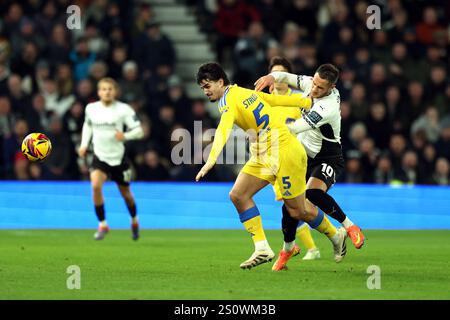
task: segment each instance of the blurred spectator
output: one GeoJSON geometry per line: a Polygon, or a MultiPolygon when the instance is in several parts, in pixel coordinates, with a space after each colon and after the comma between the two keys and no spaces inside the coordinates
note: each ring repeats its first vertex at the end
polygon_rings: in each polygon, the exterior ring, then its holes
{"type": "Polygon", "coordinates": [[[81,136],[82,128],[84,121],[84,111],[85,107],[78,101],[75,101],[72,105],[68,111],[65,114],[62,120],[63,122],[63,130],[68,133],[70,139],[76,151],[81,143],[81,136]]]}
{"type": "Polygon", "coordinates": [[[65,180],[77,178],[70,170],[71,163],[76,159],[76,155],[68,135],[64,132],[63,123],[59,116],[55,115],[50,120],[48,136],[52,143],[52,151],[50,155],[44,163],[45,169],[43,175],[44,178],[50,180],[65,180]]]}
{"type": "Polygon", "coordinates": [[[284,14],[285,21],[292,21],[296,23],[302,29],[301,34],[306,38],[311,41],[315,41],[318,28],[317,20],[316,19],[317,7],[314,2],[306,0],[292,0],[286,8],[284,14]]]}
{"type": "Polygon", "coordinates": [[[439,33],[445,32],[445,28],[439,23],[436,11],[433,7],[427,7],[423,12],[423,20],[416,25],[416,32],[418,37],[418,41],[425,45],[429,45],[436,42],[436,39],[439,33]]]}
{"type": "MultiPolygon", "coordinates": [[[[38,13],[36,19],[36,24],[38,27],[39,31],[44,37],[48,39],[54,31],[55,27],[58,23],[62,23],[65,22],[65,17],[58,16],[58,9],[56,5],[55,1],[49,0],[51,1],[45,1],[42,8],[42,12],[38,13]]],[[[62,56],[58,58],[65,57],[62,56]]],[[[53,61],[55,60],[50,60],[53,61]]]]}
{"type": "Polygon", "coordinates": [[[398,42],[393,45],[391,52],[391,56],[388,67],[390,74],[392,84],[402,86],[406,84],[407,80],[412,78],[415,76],[411,72],[411,70],[414,70],[415,63],[408,55],[407,48],[404,43],[398,42]]]}
{"type": "Polygon", "coordinates": [[[363,175],[363,181],[368,183],[373,182],[373,173],[376,167],[377,163],[377,159],[380,151],[376,147],[373,138],[366,138],[361,141],[359,150],[360,152],[360,164],[362,168],[363,175]]]}
{"type": "Polygon", "coordinates": [[[280,5],[274,0],[262,0],[255,3],[257,11],[261,14],[261,20],[263,24],[272,37],[280,38],[281,36],[283,24],[286,20],[284,15],[284,11],[280,10],[280,5]]]}
{"type": "Polygon", "coordinates": [[[377,161],[377,166],[374,172],[374,182],[378,184],[389,184],[394,178],[394,170],[393,172],[391,161],[388,155],[389,154],[382,154],[377,161]]]}
{"type": "Polygon", "coordinates": [[[346,183],[361,183],[365,182],[365,179],[363,169],[361,165],[360,157],[360,153],[357,151],[353,151],[348,153],[347,154],[346,167],[345,171],[343,175],[342,181],[346,183]]]}
{"type": "Polygon", "coordinates": [[[70,38],[65,25],[61,24],[56,24],[52,30],[51,37],[51,41],[49,41],[48,45],[45,52],[45,58],[53,64],[67,63],[69,61],[70,47],[70,38]]]}
{"type": "Polygon", "coordinates": [[[27,122],[24,120],[20,119],[15,122],[14,126],[14,130],[12,134],[4,140],[3,145],[3,165],[4,175],[6,179],[15,179],[15,173],[14,169],[17,162],[19,162],[18,166],[20,170],[19,169],[19,174],[23,175],[23,163],[21,162],[24,158],[24,157],[21,151],[21,146],[22,142],[25,137],[29,132],[29,128],[27,122]]]}
{"type": "Polygon", "coordinates": [[[396,42],[402,42],[404,39],[405,34],[407,29],[411,27],[408,24],[408,15],[406,11],[404,10],[399,10],[392,13],[392,22],[390,26],[388,28],[388,33],[390,41],[395,43],[396,42]]]}
{"type": "Polygon", "coordinates": [[[137,172],[138,180],[147,181],[165,181],[169,180],[170,176],[168,171],[165,166],[161,162],[158,153],[154,150],[147,150],[144,155],[144,161],[142,165],[138,167],[137,172]]]}
{"type": "Polygon", "coordinates": [[[283,54],[286,58],[294,63],[298,58],[299,53],[300,37],[300,29],[296,23],[289,21],[285,23],[283,33],[281,40],[281,47],[283,54]]]}
{"type": "Polygon", "coordinates": [[[97,96],[96,92],[96,88],[93,84],[91,80],[87,79],[85,79],[78,82],[76,92],[76,100],[80,101],[85,107],[88,103],[95,101],[97,96]]]}
{"type": "Polygon", "coordinates": [[[93,52],[96,56],[96,57],[105,58],[107,52],[109,48],[109,43],[99,31],[96,25],[94,24],[88,24],[85,29],[84,36],[86,39],[88,44],[89,52],[93,52]]]}
{"type": "Polygon", "coordinates": [[[88,42],[86,38],[82,37],[77,40],[75,49],[70,52],[70,59],[74,66],[74,77],[77,83],[80,80],[86,79],[88,76],[90,67],[94,62],[96,58],[96,54],[89,49],[88,42]]]}
{"type": "Polygon", "coordinates": [[[27,108],[25,115],[25,118],[29,126],[30,132],[45,132],[48,127],[49,121],[50,112],[46,109],[46,103],[45,99],[42,94],[37,93],[33,96],[31,108],[27,108]]]}
{"type": "Polygon", "coordinates": [[[122,78],[119,82],[119,86],[121,91],[121,100],[127,103],[138,100],[141,105],[145,104],[145,99],[139,97],[145,97],[144,91],[143,84],[139,76],[138,69],[138,65],[133,61],[128,61],[123,64],[122,71],[122,78]]]}
{"type": "Polygon", "coordinates": [[[395,173],[395,179],[409,184],[415,184],[419,182],[423,182],[421,175],[420,177],[418,158],[417,154],[413,151],[409,150],[404,153],[402,160],[402,165],[401,170],[395,173]]]}
{"type": "Polygon", "coordinates": [[[427,141],[434,143],[438,140],[439,136],[440,129],[439,120],[439,116],[438,112],[436,108],[431,106],[426,111],[423,115],[418,118],[412,123],[411,130],[411,134],[413,135],[419,130],[424,132],[426,137],[427,141]]]}
{"type": "Polygon", "coordinates": [[[367,119],[366,124],[369,136],[373,137],[374,140],[377,147],[383,149],[387,148],[391,132],[392,125],[387,116],[386,112],[386,108],[382,102],[375,102],[370,107],[370,112],[367,119]]]}
{"type": "Polygon", "coordinates": [[[171,70],[170,66],[162,64],[158,66],[155,73],[150,75],[146,82],[144,91],[147,93],[147,99],[148,103],[147,108],[148,108],[147,112],[151,119],[153,120],[157,119],[160,106],[164,104],[168,103],[168,81],[171,75],[171,70]]]}
{"type": "Polygon", "coordinates": [[[435,169],[432,175],[432,180],[430,181],[434,184],[439,185],[446,186],[450,185],[450,166],[449,161],[445,158],[441,158],[443,157],[437,159],[435,169]]]}
{"type": "Polygon", "coordinates": [[[355,75],[357,80],[359,81],[363,81],[368,78],[369,79],[371,58],[370,53],[367,47],[365,46],[360,46],[360,47],[356,49],[355,53],[351,58],[349,62],[350,67],[354,70],[355,70],[355,75]]]}
{"type": "Polygon", "coordinates": [[[348,149],[359,149],[359,146],[361,142],[367,135],[367,129],[363,122],[356,122],[351,126],[349,134],[350,134],[349,137],[351,145],[348,149]]]}
{"type": "Polygon", "coordinates": [[[424,146],[422,156],[421,164],[422,168],[422,172],[426,175],[433,171],[435,165],[437,152],[433,144],[428,144],[424,146]]]}
{"type": "Polygon", "coordinates": [[[374,30],[373,35],[373,39],[371,44],[370,49],[371,56],[374,60],[383,65],[387,65],[389,63],[390,55],[390,51],[385,49],[389,46],[389,41],[387,33],[384,30],[380,29],[378,30],[374,30]]]}
{"type": "Polygon", "coordinates": [[[92,81],[92,83],[96,86],[100,79],[105,78],[108,72],[108,66],[102,61],[100,60],[93,62],[89,69],[89,77],[92,81]]]}
{"type": "Polygon", "coordinates": [[[136,9],[136,14],[137,16],[135,17],[132,32],[132,36],[135,37],[144,32],[147,26],[154,18],[154,14],[152,9],[151,6],[145,3],[141,3],[136,9]]]}
{"type": "Polygon", "coordinates": [[[23,44],[21,52],[16,57],[12,59],[11,64],[11,71],[21,76],[22,78],[26,76],[32,76],[34,75],[37,62],[39,55],[39,50],[35,43],[31,42],[27,42],[23,44]]]}
{"type": "Polygon", "coordinates": [[[9,98],[5,96],[0,96],[0,139],[4,139],[9,137],[12,133],[14,125],[15,119],[15,117],[11,109],[11,104],[9,98]]]}
{"type": "Polygon", "coordinates": [[[218,61],[224,63],[224,57],[228,57],[227,60],[231,55],[231,51],[239,37],[247,30],[249,24],[254,21],[259,21],[261,18],[259,13],[256,8],[249,4],[244,0],[236,1],[238,0],[219,0],[219,7],[214,22],[214,26],[217,32],[217,37],[216,50],[218,57],[218,61]]]}
{"type": "Polygon", "coordinates": [[[127,55],[127,50],[125,46],[117,46],[112,49],[111,57],[109,57],[108,62],[108,71],[109,69],[108,75],[114,79],[118,79],[122,77],[122,72],[124,63],[127,61],[128,53],[127,55]]]}
{"type": "Polygon", "coordinates": [[[426,101],[424,93],[424,89],[423,85],[419,82],[414,80],[409,83],[407,88],[408,90],[408,95],[406,99],[406,104],[407,108],[406,113],[408,116],[408,123],[407,130],[409,131],[413,120],[417,118],[421,114],[423,113],[426,101]]]}
{"type": "Polygon", "coordinates": [[[408,125],[408,121],[407,112],[401,98],[401,94],[400,90],[398,86],[391,85],[387,89],[385,93],[385,99],[384,99],[386,107],[387,116],[392,126],[392,130],[398,132],[402,132],[403,134],[407,134],[406,129],[408,125]]]}
{"type": "Polygon", "coordinates": [[[342,102],[341,103],[341,143],[343,151],[343,155],[344,154],[348,151],[348,147],[350,146],[350,141],[349,134],[351,125],[355,122],[353,117],[351,108],[349,103],[345,101],[344,101],[342,102]]]}
{"type": "Polygon", "coordinates": [[[22,88],[22,79],[19,75],[15,74],[11,74],[8,80],[8,93],[10,100],[13,113],[19,116],[23,116],[30,102],[28,97],[22,88]]]}
{"type": "Polygon", "coordinates": [[[386,90],[388,86],[386,70],[383,64],[379,63],[374,63],[371,68],[370,73],[370,77],[369,82],[367,87],[368,93],[368,98],[374,101],[379,101],[383,99],[386,90]]]}
{"type": "Polygon", "coordinates": [[[134,59],[138,64],[142,74],[146,77],[153,73],[155,73],[158,66],[164,65],[170,68],[170,73],[173,70],[176,57],[172,41],[165,35],[161,33],[160,24],[155,22],[148,23],[144,32],[136,37],[133,48],[133,55],[134,59]]]}
{"type": "Polygon", "coordinates": [[[395,172],[399,172],[401,169],[402,165],[402,161],[403,155],[406,149],[406,142],[404,136],[400,134],[396,133],[397,134],[394,134],[390,137],[389,150],[391,158],[391,161],[393,168],[395,172]]]}
{"type": "Polygon", "coordinates": [[[354,83],[351,90],[350,102],[351,112],[354,120],[362,121],[366,119],[369,110],[368,99],[366,99],[366,89],[362,83],[354,83]]]}
{"type": "Polygon", "coordinates": [[[267,68],[266,63],[266,52],[269,46],[273,45],[276,43],[274,39],[269,37],[264,31],[264,27],[259,21],[255,21],[249,24],[248,32],[246,36],[242,37],[238,40],[234,49],[235,73],[234,78],[235,82],[244,87],[252,88],[255,79],[264,74],[267,68]]]}
{"type": "Polygon", "coordinates": [[[159,109],[158,122],[155,123],[153,132],[155,133],[154,137],[157,144],[161,149],[162,153],[161,155],[166,158],[170,158],[171,148],[170,150],[171,133],[176,120],[175,115],[175,111],[172,105],[164,105],[159,109]]]}
{"type": "Polygon", "coordinates": [[[438,152],[438,156],[440,157],[444,157],[449,160],[450,158],[450,116],[447,116],[446,118],[442,120],[441,125],[440,137],[436,143],[436,149],[438,152]]]}
{"type": "Polygon", "coordinates": [[[174,107],[177,121],[181,122],[186,123],[186,126],[193,123],[187,123],[191,116],[190,112],[190,108],[192,103],[191,99],[188,97],[185,91],[180,78],[176,75],[172,75],[168,80],[167,85],[168,83],[168,102],[174,107]]]}
{"type": "Polygon", "coordinates": [[[447,73],[445,67],[440,65],[437,65],[432,67],[430,74],[430,80],[426,89],[426,93],[429,100],[435,105],[439,100],[443,100],[445,95],[445,91],[447,86],[447,73]]]}

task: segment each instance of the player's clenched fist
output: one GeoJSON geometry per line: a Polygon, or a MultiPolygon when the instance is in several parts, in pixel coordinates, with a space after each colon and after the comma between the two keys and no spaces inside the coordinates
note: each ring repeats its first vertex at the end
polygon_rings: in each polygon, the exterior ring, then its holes
{"type": "Polygon", "coordinates": [[[261,77],[254,83],[255,87],[255,91],[260,91],[269,86],[269,91],[272,92],[274,88],[275,78],[271,75],[270,74],[262,77],[261,77]]]}

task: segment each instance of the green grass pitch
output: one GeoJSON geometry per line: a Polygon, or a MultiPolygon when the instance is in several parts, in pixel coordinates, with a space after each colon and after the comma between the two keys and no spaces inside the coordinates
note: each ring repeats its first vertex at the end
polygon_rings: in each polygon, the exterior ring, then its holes
{"type": "MultiPolygon", "coordinates": [[[[0,299],[200,299],[242,300],[251,299],[286,299],[290,300],[311,299],[450,299],[450,231],[438,230],[416,231],[383,231],[369,230],[365,232],[368,239],[362,250],[356,250],[348,239],[348,253],[343,262],[337,264],[333,261],[331,244],[325,237],[314,231],[313,235],[321,251],[322,259],[314,261],[302,261],[298,255],[289,262],[289,270],[275,273],[270,270],[273,262],[248,270],[241,270],[238,265],[250,256],[254,248],[251,240],[245,230],[142,230],[140,241],[132,242],[129,231],[113,229],[103,241],[94,241],[92,237],[94,230],[0,230],[1,253],[0,258],[0,299]],[[367,289],[367,280],[372,275],[366,272],[370,265],[378,265],[381,271],[381,289],[367,289]],[[71,265],[80,266],[80,289],[68,289],[66,282],[71,275],[66,270],[71,265]]],[[[281,231],[271,230],[266,232],[273,249],[278,250],[282,242],[281,231]]]]}

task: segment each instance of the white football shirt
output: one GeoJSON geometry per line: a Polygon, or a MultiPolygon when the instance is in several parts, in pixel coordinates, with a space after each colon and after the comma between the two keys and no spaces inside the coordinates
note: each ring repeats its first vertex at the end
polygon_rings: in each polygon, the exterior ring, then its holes
{"type": "Polygon", "coordinates": [[[116,131],[125,132],[125,141],[142,137],[143,133],[142,128],[134,110],[127,104],[117,101],[112,102],[109,106],[104,105],[100,100],[94,103],[90,103],[86,106],[85,113],[85,119],[83,127],[81,147],[87,147],[92,137],[93,150],[96,157],[100,160],[112,166],[120,165],[123,159],[125,151],[124,141],[118,141],[115,137],[116,131]]]}
{"type": "MultiPolygon", "coordinates": [[[[310,110],[303,111],[302,117],[309,126],[310,130],[305,130],[297,135],[298,140],[302,142],[309,157],[317,159],[338,157],[342,156],[340,132],[341,128],[340,99],[340,95],[338,90],[334,87],[329,95],[319,98],[313,98],[313,105],[310,110]]],[[[296,75],[283,72],[273,72],[272,74],[275,78],[277,82],[284,82],[303,91],[304,96],[310,95],[313,83],[313,77],[301,75],[296,75]]]]}

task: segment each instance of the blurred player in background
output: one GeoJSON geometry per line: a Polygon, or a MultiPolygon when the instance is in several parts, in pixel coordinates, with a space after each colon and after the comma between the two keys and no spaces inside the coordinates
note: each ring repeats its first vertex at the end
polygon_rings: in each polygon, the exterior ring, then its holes
{"type": "Polygon", "coordinates": [[[99,221],[99,227],[93,238],[101,241],[109,231],[105,215],[104,202],[102,188],[105,181],[109,178],[116,183],[128,209],[131,219],[132,240],[137,240],[139,236],[139,227],[135,200],[130,189],[131,171],[129,163],[125,156],[125,150],[124,141],[138,139],[143,136],[143,130],[134,110],[129,105],[116,100],[117,90],[117,82],[111,78],[102,78],[98,83],[98,95],[100,100],[86,106],[84,122],[82,132],[82,141],[78,152],[80,157],[85,158],[89,144],[92,138],[94,158],[92,162],[90,176],[93,193],[93,198],[96,215],[99,221]]]}
{"type": "MultiPolygon", "coordinates": [[[[314,260],[320,258],[320,252],[313,239],[311,234],[309,225],[303,221],[300,221],[298,226],[296,235],[302,242],[307,249],[307,252],[303,258],[303,260],[314,260]]],[[[301,117],[301,108],[290,108],[273,106],[273,109],[276,115],[279,116],[281,122],[288,124],[293,122],[301,117]]],[[[269,72],[279,71],[292,73],[292,64],[285,58],[276,56],[271,59],[269,66],[269,72]]],[[[299,91],[293,90],[285,83],[274,83],[274,88],[271,94],[284,95],[302,95],[299,91]]],[[[276,200],[282,200],[282,196],[280,187],[277,182],[274,185],[274,190],[276,194],[276,200]]],[[[296,247],[297,251],[292,255],[297,255],[300,251],[298,247],[296,247]]],[[[308,192],[307,190],[306,196],[308,196],[308,192]]]]}
{"type": "Polygon", "coordinates": [[[295,134],[304,146],[308,155],[308,169],[307,174],[308,180],[306,198],[328,215],[340,222],[346,230],[356,248],[360,249],[364,243],[365,238],[360,228],[347,217],[334,199],[327,192],[335,182],[344,167],[344,162],[340,140],[341,117],[340,112],[340,98],[339,91],[335,88],[339,75],[339,71],[333,64],[324,64],[319,67],[313,77],[293,74],[285,72],[276,71],[257,80],[255,90],[261,90],[268,86],[272,89],[275,83],[282,82],[292,87],[302,90],[304,94],[313,97],[313,106],[308,110],[303,111],[303,116],[288,125],[289,130],[295,134]]]}
{"type": "MultiPolygon", "coordinates": [[[[221,116],[210,154],[206,163],[195,177],[197,182],[212,169],[230,134],[234,124],[254,135],[252,139],[256,140],[251,151],[252,155],[239,174],[230,193],[230,197],[238,212],[241,221],[250,234],[255,245],[255,250],[251,257],[239,266],[244,269],[249,269],[263,263],[271,261],[275,256],[266,239],[259,211],[252,198],[260,190],[269,184],[277,182],[282,186],[283,206],[283,229],[289,229],[294,228],[294,234],[291,242],[286,242],[281,253],[286,252],[293,253],[295,242],[295,232],[299,220],[305,220],[314,225],[318,231],[325,234],[333,243],[336,261],[342,260],[346,253],[345,241],[347,232],[342,228],[337,230],[323,214],[319,215],[315,207],[307,203],[305,198],[307,157],[305,150],[299,141],[291,134],[286,126],[273,113],[271,105],[296,106],[310,107],[312,99],[299,96],[288,96],[260,93],[231,84],[221,66],[216,63],[206,63],[199,68],[197,75],[197,82],[210,101],[219,101],[219,109],[221,116]]],[[[286,266],[276,262],[271,269],[275,271],[283,270],[286,266]]]]}

